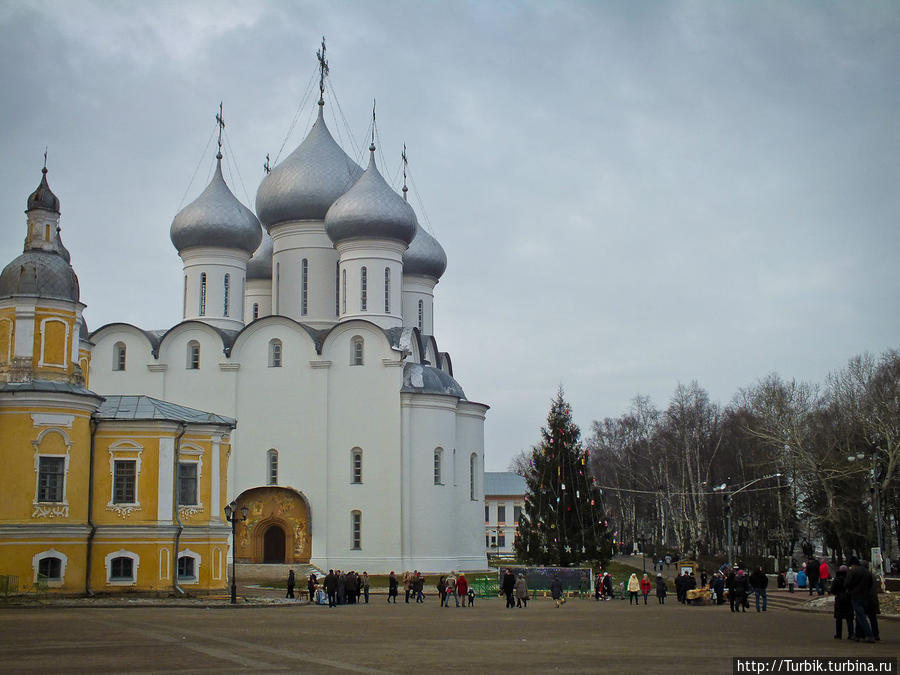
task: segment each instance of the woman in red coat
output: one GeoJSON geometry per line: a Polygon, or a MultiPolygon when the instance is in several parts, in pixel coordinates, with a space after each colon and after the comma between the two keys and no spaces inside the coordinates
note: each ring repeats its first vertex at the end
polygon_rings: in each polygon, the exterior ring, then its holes
{"type": "Polygon", "coordinates": [[[645,572],[640,582],[640,589],[643,596],[644,603],[646,606],[648,596],[651,590],[651,582],[648,576],[645,572]]]}
{"type": "Polygon", "coordinates": [[[464,608],[467,604],[468,584],[467,579],[463,573],[460,573],[457,578],[456,586],[458,595],[462,599],[464,608]]]}

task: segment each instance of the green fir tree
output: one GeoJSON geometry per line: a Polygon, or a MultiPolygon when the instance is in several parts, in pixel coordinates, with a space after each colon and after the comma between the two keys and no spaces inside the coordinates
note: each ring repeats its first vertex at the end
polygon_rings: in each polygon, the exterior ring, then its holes
{"type": "Polygon", "coordinates": [[[571,409],[560,387],[551,405],[546,426],[541,428],[541,443],[533,448],[526,476],[527,490],[524,512],[519,523],[515,547],[518,559],[539,566],[575,566],[597,561],[604,565],[609,559],[612,550],[601,500],[601,492],[590,475],[588,451],[584,449],[580,441],[580,430],[572,420],[571,409]]]}

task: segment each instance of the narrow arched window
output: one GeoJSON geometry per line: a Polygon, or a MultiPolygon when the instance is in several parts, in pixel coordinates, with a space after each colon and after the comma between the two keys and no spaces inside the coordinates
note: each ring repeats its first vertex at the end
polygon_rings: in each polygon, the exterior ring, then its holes
{"type": "Polygon", "coordinates": [[[258,303],[253,303],[252,310],[252,316],[254,320],[258,318],[259,316],[259,307],[258,303]]]}
{"type": "Polygon", "coordinates": [[[470,456],[470,493],[470,500],[476,500],[476,476],[477,456],[473,452],[470,456]]]}
{"type": "Polygon", "coordinates": [[[269,367],[276,368],[282,367],[282,342],[278,339],[272,339],[269,343],[269,367]]]}
{"type": "Polygon", "coordinates": [[[345,268],[342,272],[342,313],[346,315],[347,307],[347,272],[345,268]]]}
{"type": "Polygon", "coordinates": [[[200,346],[198,342],[193,340],[188,343],[187,358],[187,369],[199,369],[200,365],[200,346]]]}
{"type": "Polygon", "coordinates": [[[360,298],[360,311],[367,311],[367,269],[364,265],[361,269],[360,280],[361,295],[360,298]]]}
{"type": "Polygon", "coordinates": [[[113,352],[113,370],[120,371],[124,371],[126,368],[126,345],[122,342],[118,342],[114,345],[113,352]]]}
{"type": "Polygon", "coordinates": [[[442,456],[443,452],[441,447],[434,449],[434,485],[442,485],[442,456]]]}
{"type": "Polygon", "coordinates": [[[307,315],[308,311],[308,259],[303,258],[301,262],[301,315],[307,315]]]}
{"type": "Polygon", "coordinates": [[[275,272],[273,290],[273,302],[274,304],[273,313],[278,315],[280,308],[280,262],[275,262],[275,272]]]}
{"type": "Polygon", "coordinates": [[[183,318],[187,317],[187,306],[188,284],[188,278],[186,274],[184,278],[183,301],[183,318]]]}
{"type": "Polygon", "coordinates": [[[390,313],[390,293],[391,279],[390,268],[386,267],[384,271],[384,309],[385,313],[390,313]]]}
{"type": "Polygon", "coordinates": [[[362,484],[362,458],[363,454],[361,448],[353,448],[351,452],[351,483],[356,484],[362,484]]]}
{"type": "Polygon", "coordinates": [[[62,580],[62,559],[58,557],[46,557],[39,560],[38,565],[38,578],[45,580],[62,580]]]}
{"type": "Polygon", "coordinates": [[[278,452],[274,448],[267,451],[267,485],[278,485],[278,452]]]}
{"type": "Polygon", "coordinates": [[[205,316],[206,308],[206,295],[207,277],[206,273],[201,273],[200,278],[200,291],[199,316],[205,316]]]}
{"type": "Polygon", "coordinates": [[[230,274],[225,273],[224,278],[224,282],[223,286],[224,296],[224,301],[223,316],[228,317],[229,315],[230,287],[230,274]]]}
{"type": "Polygon", "coordinates": [[[335,268],[335,313],[336,317],[340,315],[340,262],[338,261],[335,268]]]}
{"type": "Polygon", "coordinates": [[[351,341],[351,365],[356,366],[362,366],[364,363],[364,343],[363,338],[359,336],[354,336],[351,341]]]}
{"type": "Polygon", "coordinates": [[[351,511],[351,550],[361,550],[361,511],[357,510],[351,511]]]}
{"type": "Polygon", "coordinates": [[[421,332],[423,330],[424,322],[424,305],[423,300],[419,299],[418,302],[418,327],[421,332]]]}

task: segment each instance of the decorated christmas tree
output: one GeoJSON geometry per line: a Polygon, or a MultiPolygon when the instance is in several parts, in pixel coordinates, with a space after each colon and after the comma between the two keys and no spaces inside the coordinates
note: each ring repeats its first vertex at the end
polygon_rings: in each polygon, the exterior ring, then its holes
{"type": "Polygon", "coordinates": [[[601,499],[601,492],[589,472],[588,451],[581,446],[579,428],[572,420],[571,409],[560,388],[552,403],[545,427],[541,428],[541,443],[533,448],[526,476],[527,489],[524,512],[520,520],[515,545],[517,556],[521,561],[542,566],[571,566],[596,561],[605,564],[610,557],[611,549],[601,499]]]}

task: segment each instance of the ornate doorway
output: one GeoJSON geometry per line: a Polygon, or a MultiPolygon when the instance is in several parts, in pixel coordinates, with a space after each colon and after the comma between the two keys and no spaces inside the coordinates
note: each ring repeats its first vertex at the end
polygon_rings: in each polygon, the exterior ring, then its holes
{"type": "Polygon", "coordinates": [[[248,490],[237,497],[238,508],[248,506],[248,516],[245,522],[238,521],[236,525],[236,560],[242,563],[308,563],[311,555],[311,545],[309,509],[305,497],[293,489],[274,487],[262,487],[248,490]]]}

